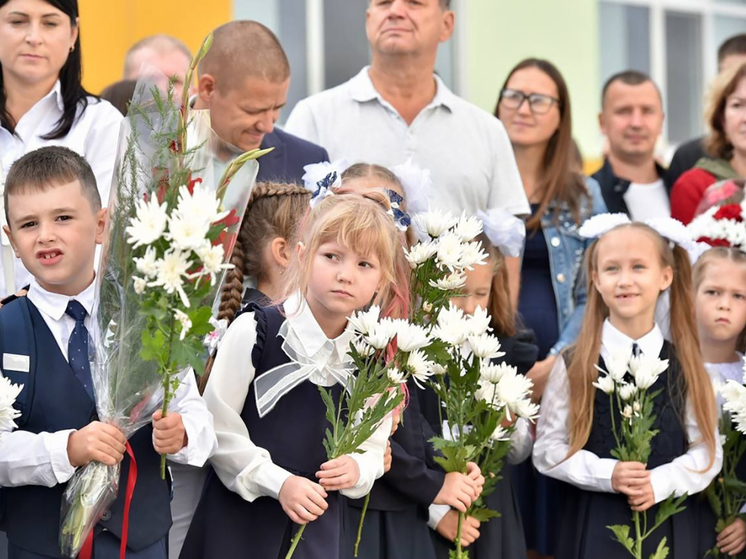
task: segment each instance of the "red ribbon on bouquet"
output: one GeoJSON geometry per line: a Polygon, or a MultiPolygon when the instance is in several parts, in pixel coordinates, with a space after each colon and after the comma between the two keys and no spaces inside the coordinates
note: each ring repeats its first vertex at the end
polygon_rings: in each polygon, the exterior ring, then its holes
{"type": "MultiPolygon", "coordinates": [[[[126,451],[130,458],[130,464],[125,492],[125,498],[123,514],[122,533],[120,548],[120,559],[125,559],[126,553],[128,535],[130,507],[137,479],[137,463],[131,446],[128,440],[126,444],[126,451]]],[[[92,559],[94,529],[92,529],[88,535],[78,556],[78,559],[92,559]]]]}

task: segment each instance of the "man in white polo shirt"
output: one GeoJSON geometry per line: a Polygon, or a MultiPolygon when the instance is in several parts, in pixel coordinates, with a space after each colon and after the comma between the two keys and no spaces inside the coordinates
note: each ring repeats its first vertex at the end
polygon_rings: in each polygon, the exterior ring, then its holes
{"type": "MultiPolygon", "coordinates": [[[[332,160],[344,158],[350,163],[363,162],[379,164],[390,168],[411,158],[419,166],[430,170],[434,182],[430,206],[473,215],[478,210],[499,207],[515,215],[530,214],[530,208],[524,192],[509,139],[502,124],[495,117],[453,94],[434,73],[438,45],[451,37],[454,27],[455,13],[449,9],[450,0],[370,0],[366,16],[366,30],[372,51],[372,63],[349,81],[337,87],[310,97],[298,103],[287,121],[286,130],[326,148],[332,160]]],[[[509,259],[512,293],[516,297],[519,271],[518,259],[509,259]]]]}

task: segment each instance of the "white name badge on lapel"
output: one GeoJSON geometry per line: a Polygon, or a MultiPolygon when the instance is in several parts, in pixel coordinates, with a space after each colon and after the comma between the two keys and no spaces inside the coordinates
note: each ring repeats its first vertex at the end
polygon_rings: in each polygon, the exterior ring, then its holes
{"type": "Polygon", "coordinates": [[[3,362],[2,366],[3,370],[12,370],[12,371],[28,373],[30,370],[30,356],[7,353],[3,353],[3,362]]]}

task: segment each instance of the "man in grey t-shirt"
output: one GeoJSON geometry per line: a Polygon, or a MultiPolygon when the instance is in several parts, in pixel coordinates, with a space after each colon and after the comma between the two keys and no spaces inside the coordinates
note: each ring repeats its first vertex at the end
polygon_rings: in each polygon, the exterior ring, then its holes
{"type": "MultiPolygon", "coordinates": [[[[392,167],[411,158],[420,168],[430,169],[433,181],[431,206],[472,215],[478,210],[500,207],[515,215],[526,215],[530,211],[507,133],[498,119],[452,93],[434,73],[438,45],[451,38],[456,15],[449,8],[450,0],[422,0],[416,3],[400,0],[370,0],[366,16],[366,29],[372,52],[372,63],[348,82],[304,100],[297,105],[288,119],[286,130],[326,148],[332,160],[344,158],[350,163],[365,162],[392,167]]],[[[517,299],[519,259],[508,258],[512,295],[517,299]]]]}

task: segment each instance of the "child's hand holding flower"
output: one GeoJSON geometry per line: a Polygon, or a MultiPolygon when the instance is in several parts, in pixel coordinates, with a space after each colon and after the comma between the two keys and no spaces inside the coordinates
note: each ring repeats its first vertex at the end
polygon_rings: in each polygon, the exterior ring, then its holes
{"type": "Polygon", "coordinates": [[[162,410],[158,410],[152,415],[153,435],[153,445],[155,450],[161,454],[175,454],[188,445],[188,439],[182,417],[179,413],[173,412],[169,413],[166,417],[163,417],[162,410]]]}
{"type": "Polygon", "coordinates": [[[354,487],[357,483],[360,477],[359,465],[356,460],[349,455],[344,455],[339,458],[328,461],[321,465],[320,470],[316,474],[320,484],[327,490],[335,491],[347,489],[354,487]]]}

